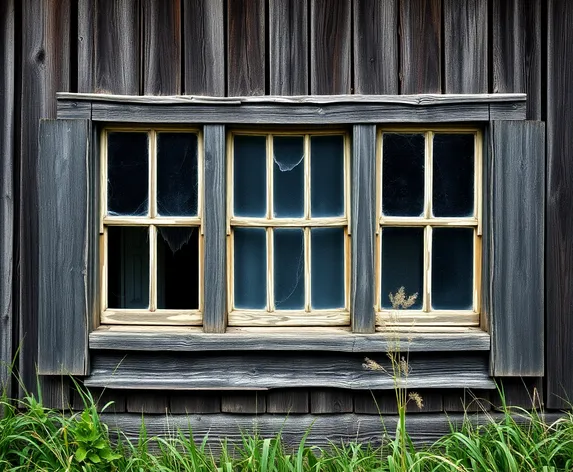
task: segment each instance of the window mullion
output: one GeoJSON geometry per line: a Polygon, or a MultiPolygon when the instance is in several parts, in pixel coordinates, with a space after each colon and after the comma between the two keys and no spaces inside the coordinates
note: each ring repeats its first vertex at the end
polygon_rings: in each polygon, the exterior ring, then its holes
{"type": "Polygon", "coordinates": [[[149,225],[149,236],[150,258],[150,262],[149,266],[150,276],[149,281],[150,287],[149,308],[151,312],[155,312],[157,309],[157,227],[154,225],[149,225]]]}

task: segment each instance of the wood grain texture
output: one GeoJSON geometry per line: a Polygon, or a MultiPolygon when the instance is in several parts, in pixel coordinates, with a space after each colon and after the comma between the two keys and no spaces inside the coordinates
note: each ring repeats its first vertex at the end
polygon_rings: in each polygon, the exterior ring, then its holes
{"type": "Polygon", "coordinates": [[[38,194],[41,205],[39,213],[39,249],[38,280],[39,285],[38,330],[38,373],[45,375],[55,375],[64,374],[83,375],[87,374],[88,328],[88,282],[85,276],[88,270],[87,262],[88,242],[88,145],[90,126],[87,120],[42,120],[40,128],[40,142],[38,176],[38,194]]]}
{"type": "Polygon", "coordinates": [[[91,102],[81,101],[69,101],[58,101],[57,108],[57,119],[86,119],[91,120],[91,116],[92,106],[91,102]]]}
{"type": "Polygon", "coordinates": [[[443,410],[448,413],[479,412],[491,411],[491,391],[477,390],[463,389],[445,392],[443,396],[443,410]]]}
{"type": "Polygon", "coordinates": [[[428,390],[424,388],[413,391],[411,390],[407,393],[414,393],[419,395],[422,401],[419,405],[415,400],[410,399],[406,406],[406,413],[410,415],[414,414],[429,413],[435,413],[443,411],[443,392],[439,390],[428,390]]]}
{"type": "Polygon", "coordinates": [[[449,0],[442,0],[444,16],[444,83],[445,93],[484,93],[488,91],[488,0],[467,0],[463,1],[449,0]]]}
{"type": "Polygon", "coordinates": [[[0,391],[4,391],[11,395],[10,369],[13,359],[12,339],[14,326],[14,307],[13,292],[14,274],[13,270],[14,260],[14,222],[15,212],[14,203],[15,149],[14,137],[15,123],[15,27],[15,7],[14,0],[8,0],[0,4],[0,68],[3,72],[0,76],[0,225],[2,229],[0,233],[0,391]]]}
{"type": "Polygon", "coordinates": [[[492,402],[492,407],[503,412],[504,404],[522,408],[527,410],[531,410],[535,409],[540,412],[543,408],[543,400],[544,396],[543,391],[543,378],[539,377],[523,377],[519,378],[506,378],[498,379],[499,388],[503,393],[503,400],[497,390],[491,392],[492,402]]]}
{"type": "Polygon", "coordinates": [[[265,29],[266,2],[262,0],[234,0],[227,3],[228,42],[227,47],[227,95],[231,96],[246,95],[265,95],[265,67],[266,62],[265,29]]]}
{"type": "Polygon", "coordinates": [[[78,92],[89,93],[94,92],[94,36],[95,0],[77,0],[78,9],[77,38],[77,71],[71,71],[77,73],[77,82],[78,92]]]}
{"type": "Polygon", "coordinates": [[[401,33],[400,56],[400,76],[401,82],[400,93],[404,94],[427,93],[438,93],[442,92],[441,77],[441,0],[410,0],[400,2],[400,17],[401,33]]]}
{"type": "Polygon", "coordinates": [[[187,0],[183,6],[183,41],[184,61],[185,93],[190,94],[219,96],[225,96],[225,33],[224,4],[223,0],[187,0]]]}
{"type": "Polygon", "coordinates": [[[225,158],[226,154],[225,125],[210,125],[203,128],[204,149],[204,169],[205,209],[203,217],[204,239],[204,300],[203,329],[209,333],[221,333],[225,331],[227,319],[226,296],[226,196],[226,171],[225,158]]]}
{"type": "Polygon", "coordinates": [[[353,14],[354,54],[353,58],[354,84],[354,92],[360,94],[399,94],[399,67],[398,60],[399,56],[398,35],[398,0],[355,0],[353,4],[353,14]]]}
{"type": "Polygon", "coordinates": [[[571,25],[573,21],[573,3],[563,0],[551,0],[548,4],[547,25],[548,29],[547,110],[547,172],[546,267],[546,301],[547,353],[547,396],[546,403],[549,408],[569,408],[573,393],[573,337],[573,286],[570,282],[573,278],[573,220],[570,216],[571,203],[573,199],[573,136],[569,124],[573,118],[573,94],[570,93],[573,82],[573,63],[570,59],[572,54],[573,32],[571,25]]]}
{"type": "Polygon", "coordinates": [[[212,414],[221,412],[221,397],[219,392],[170,392],[170,413],[175,414],[212,414]]]}
{"type": "Polygon", "coordinates": [[[280,414],[302,414],[309,413],[309,391],[302,389],[286,389],[284,390],[275,390],[271,391],[266,394],[267,409],[267,413],[280,414]]]}
{"type": "Polygon", "coordinates": [[[542,117],[542,99],[543,95],[542,74],[542,12],[542,0],[492,0],[492,22],[493,92],[526,92],[528,96],[527,107],[527,119],[539,121],[542,117]]]}
{"type": "Polygon", "coordinates": [[[396,398],[395,393],[390,391],[359,391],[354,393],[354,411],[356,414],[375,415],[394,415],[398,413],[396,398]]]}
{"type": "Polygon", "coordinates": [[[80,384],[82,389],[81,393],[74,389],[72,391],[72,409],[76,411],[83,411],[91,400],[85,398],[87,393],[92,398],[98,412],[115,413],[126,413],[126,400],[125,391],[121,391],[104,389],[93,388],[88,390],[80,384]]]}
{"type": "Polygon", "coordinates": [[[351,221],[352,233],[351,303],[352,323],[352,330],[357,333],[374,333],[376,322],[374,309],[375,303],[375,231],[376,209],[376,125],[355,125],[353,129],[352,176],[352,217],[351,221]]]}
{"type": "MultiPolygon", "coordinates": [[[[204,389],[256,389],[287,388],[295,385],[300,388],[394,389],[393,379],[383,373],[365,370],[363,366],[364,355],[318,354],[261,352],[256,354],[204,354],[188,355],[181,353],[173,354],[141,353],[115,354],[94,353],[92,357],[91,374],[85,381],[86,386],[132,389],[164,389],[181,390],[204,389]]],[[[415,357],[411,355],[412,372],[408,381],[408,388],[493,388],[494,384],[487,373],[487,360],[484,355],[457,354],[453,356],[426,353],[415,357]]],[[[387,357],[383,355],[379,362],[389,368],[387,357]]]]}
{"type": "Polygon", "coordinates": [[[266,409],[266,397],[264,393],[260,392],[250,392],[235,392],[222,395],[221,400],[221,411],[224,413],[251,414],[259,415],[265,413],[266,409]]]}
{"type": "Polygon", "coordinates": [[[140,94],[140,21],[139,0],[126,0],[119,2],[115,0],[95,0],[96,4],[95,10],[94,35],[95,92],[101,93],[140,94]]]}
{"type": "Polygon", "coordinates": [[[126,408],[127,412],[137,413],[141,415],[146,414],[161,414],[166,415],[169,410],[169,397],[166,393],[160,394],[156,392],[129,392],[126,396],[126,408]]]}
{"type": "Polygon", "coordinates": [[[60,410],[65,410],[71,408],[72,400],[70,386],[70,379],[66,376],[42,376],[39,385],[40,389],[38,397],[45,408],[50,408],[60,410]]]}
{"type": "Polygon", "coordinates": [[[309,47],[308,30],[308,0],[269,0],[269,55],[270,95],[303,95],[308,93],[308,51],[309,47]]]}
{"type": "Polygon", "coordinates": [[[491,211],[491,252],[489,267],[492,305],[491,310],[491,332],[492,336],[491,369],[493,376],[542,376],[544,372],[544,245],[545,131],[545,124],[540,122],[510,121],[506,122],[494,121],[491,126],[492,153],[489,172],[492,176],[490,193],[491,211]]]}
{"type": "Polygon", "coordinates": [[[349,413],[353,412],[353,393],[340,389],[317,389],[310,392],[310,412],[313,414],[320,414],[349,413]]]}
{"type": "Polygon", "coordinates": [[[312,94],[351,94],[351,2],[346,0],[311,0],[311,58],[310,90],[312,94]]]}
{"type": "Polygon", "coordinates": [[[181,0],[141,0],[140,7],[143,17],[143,93],[151,95],[168,95],[181,94],[181,45],[182,41],[181,30],[181,0]]]}

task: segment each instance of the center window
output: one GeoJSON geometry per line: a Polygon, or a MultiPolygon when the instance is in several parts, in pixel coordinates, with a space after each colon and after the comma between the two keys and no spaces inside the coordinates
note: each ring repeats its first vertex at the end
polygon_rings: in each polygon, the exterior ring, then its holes
{"type": "Polygon", "coordinates": [[[274,326],[341,326],[350,324],[349,305],[349,236],[348,232],[349,196],[349,137],[345,131],[328,131],[315,132],[232,132],[229,137],[229,186],[228,193],[230,282],[229,286],[229,326],[274,326]]]}

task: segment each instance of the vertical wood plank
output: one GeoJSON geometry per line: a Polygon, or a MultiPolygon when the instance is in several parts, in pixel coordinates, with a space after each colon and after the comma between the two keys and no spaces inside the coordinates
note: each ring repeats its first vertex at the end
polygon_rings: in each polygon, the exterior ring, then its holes
{"type": "Polygon", "coordinates": [[[400,46],[401,94],[434,93],[441,93],[441,0],[401,0],[400,7],[401,42],[400,46]]]}
{"type": "Polygon", "coordinates": [[[386,414],[397,414],[398,412],[395,393],[392,391],[357,391],[354,395],[354,412],[357,414],[371,414],[375,415],[386,414]]]}
{"type": "Polygon", "coordinates": [[[540,120],[542,111],[541,102],[543,91],[541,79],[542,62],[541,43],[541,25],[542,21],[541,0],[493,0],[492,9],[493,93],[507,93],[521,92],[527,93],[527,119],[534,120],[540,120]]]}
{"type": "Polygon", "coordinates": [[[277,414],[281,413],[286,414],[300,414],[309,412],[309,393],[307,390],[299,389],[288,389],[284,390],[273,390],[266,394],[267,409],[267,413],[272,413],[277,414]]]}
{"type": "Polygon", "coordinates": [[[408,394],[418,394],[421,400],[421,406],[413,399],[408,399],[408,402],[406,406],[406,411],[408,414],[419,413],[434,413],[443,411],[443,393],[438,389],[434,390],[422,390],[408,391],[408,394]]]}
{"type": "Polygon", "coordinates": [[[307,0],[269,0],[269,55],[270,77],[270,95],[306,95],[308,91],[308,7],[307,0]]]}
{"type": "Polygon", "coordinates": [[[548,29],[547,110],[547,193],[546,256],[547,376],[547,407],[556,409],[568,408],[573,395],[573,314],[573,256],[573,219],[570,214],[573,197],[573,135],[570,124],[573,120],[573,64],[571,60],[573,39],[573,3],[566,0],[550,0],[548,4],[547,25],[548,29]]]}
{"type": "Polygon", "coordinates": [[[81,396],[83,395],[90,394],[98,412],[115,413],[126,413],[126,399],[125,392],[116,390],[93,388],[88,390],[87,388],[82,386],[84,393],[80,394],[77,390],[74,389],[72,395],[72,408],[76,411],[80,411],[86,408],[90,402],[89,398],[85,399],[81,396]]]}
{"type": "Polygon", "coordinates": [[[189,392],[177,392],[170,395],[170,413],[175,414],[212,414],[221,412],[221,396],[216,392],[203,393],[189,392]]]}
{"type": "Polygon", "coordinates": [[[457,389],[445,391],[443,395],[443,411],[450,413],[473,412],[483,412],[491,410],[490,392],[486,390],[478,390],[472,391],[468,389],[459,390],[457,389]]]}
{"type": "Polygon", "coordinates": [[[226,192],[225,188],[226,180],[226,166],[225,125],[205,125],[203,134],[204,144],[204,198],[205,206],[203,216],[204,244],[204,291],[203,324],[204,331],[220,333],[225,332],[227,321],[226,294],[226,192]]]}
{"type": "Polygon", "coordinates": [[[498,383],[500,388],[503,393],[503,399],[498,391],[492,392],[492,404],[495,409],[502,410],[504,406],[519,407],[528,410],[537,409],[539,412],[543,406],[543,379],[538,377],[522,377],[518,378],[508,378],[498,379],[498,383]]]}
{"type": "Polygon", "coordinates": [[[183,10],[183,42],[185,89],[185,93],[195,95],[225,96],[225,25],[223,0],[189,0],[184,3],[183,10]]]}
{"type": "Polygon", "coordinates": [[[353,394],[349,391],[341,389],[323,389],[319,390],[312,390],[310,396],[310,413],[315,414],[349,413],[353,412],[353,394]]]}
{"type": "Polygon", "coordinates": [[[69,378],[65,376],[44,376],[41,378],[40,389],[40,393],[39,398],[43,406],[49,408],[62,410],[71,408],[71,399],[69,378]]]}
{"type": "Polygon", "coordinates": [[[354,26],[354,65],[353,63],[355,93],[362,94],[399,94],[398,5],[398,0],[355,0],[353,16],[354,26]]]}
{"type": "Polygon", "coordinates": [[[352,93],[351,86],[351,2],[347,0],[311,0],[311,94],[347,94],[352,93]]]}
{"type": "Polygon", "coordinates": [[[491,254],[489,267],[492,305],[491,327],[492,343],[490,370],[494,376],[544,376],[544,250],[545,124],[540,122],[512,121],[493,121],[491,127],[492,150],[491,167],[492,180],[490,192],[491,212],[491,254]]]}
{"type": "Polygon", "coordinates": [[[265,94],[265,56],[266,52],[265,43],[265,17],[266,13],[264,0],[234,0],[228,2],[228,33],[227,56],[228,69],[227,74],[228,96],[248,96],[265,94]]]}
{"type": "Polygon", "coordinates": [[[353,129],[352,190],[352,216],[351,220],[352,232],[351,244],[352,244],[351,298],[352,330],[357,333],[375,333],[375,315],[374,311],[375,299],[375,284],[374,255],[376,199],[376,125],[355,125],[353,129]]]}
{"type": "Polygon", "coordinates": [[[226,413],[253,414],[262,414],[266,412],[266,394],[262,392],[256,392],[249,391],[245,392],[235,392],[224,394],[221,399],[221,412],[226,413]]]}
{"type": "Polygon", "coordinates": [[[165,393],[151,391],[147,392],[143,391],[131,391],[126,394],[126,406],[127,412],[142,414],[167,414],[169,407],[169,396],[165,393]]]}
{"type": "Polygon", "coordinates": [[[78,92],[83,93],[92,93],[94,90],[94,27],[95,5],[95,0],[78,0],[78,22],[77,45],[77,71],[75,71],[77,78],[78,92]]]}
{"type": "Polygon", "coordinates": [[[141,0],[141,7],[143,15],[143,29],[144,33],[143,46],[143,93],[147,95],[175,95],[181,93],[181,5],[180,0],[141,0]]]}
{"type": "Polygon", "coordinates": [[[444,79],[445,93],[488,93],[488,58],[487,54],[488,32],[488,0],[466,0],[461,2],[454,0],[444,0],[444,52],[445,58],[444,69],[444,79]]]}
{"type": "Polygon", "coordinates": [[[116,0],[96,0],[94,42],[95,80],[95,92],[100,93],[126,94],[137,95],[140,90],[140,23],[139,0],[124,0],[120,2],[116,0]]]}

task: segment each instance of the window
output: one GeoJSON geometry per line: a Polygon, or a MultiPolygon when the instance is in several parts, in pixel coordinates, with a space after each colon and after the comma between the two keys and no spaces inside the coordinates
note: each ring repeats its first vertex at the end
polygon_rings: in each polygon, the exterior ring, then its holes
{"type": "Polygon", "coordinates": [[[350,167],[348,134],[340,130],[311,132],[303,131],[254,132],[250,131],[234,131],[228,137],[228,186],[227,190],[230,240],[229,260],[231,269],[229,275],[229,325],[241,326],[256,325],[350,325],[349,304],[349,183],[350,167]]]}
{"type": "Polygon", "coordinates": [[[195,129],[131,129],[107,128],[102,133],[101,143],[102,171],[101,198],[101,232],[103,233],[101,323],[140,324],[201,324],[202,292],[202,239],[200,235],[202,206],[201,134],[195,129]]]}
{"type": "Polygon", "coordinates": [[[378,324],[479,325],[481,256],[482,139],[480,131],[468,128],[442,129],[382,128],[378,136],[378,196],[377,200],[378,228],[377,266],[378,324]],[[414,303],[396,316],[390,297],[404,287],[406,294],[418,294],[414,303]]]}

